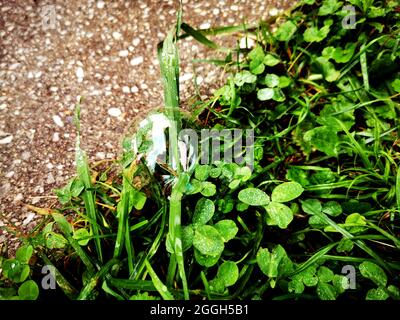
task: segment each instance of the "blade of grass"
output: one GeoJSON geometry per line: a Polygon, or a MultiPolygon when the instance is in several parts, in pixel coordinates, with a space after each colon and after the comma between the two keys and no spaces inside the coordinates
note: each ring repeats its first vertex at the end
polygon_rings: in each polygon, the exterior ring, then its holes
{"type": "MultiPolygon", "coordinates": [[[[179,106],[179,86],[178,82],[179,72],[179,65],[178,50],[173,38],[173,32],[170,31],[165,40],[159,54],[161,73],[163,81],[164,89],[165,111],[171,122],[169,129],[170,150],[172,157],[172,161],[170,160],[171,167],[175,169],[178,175],[178,179],[172,189],[170,200],[169,223],[169,230],[168,234],[174,251],[171,255],[170,259],[172,260],[170,264],[175,260],[177,261],[180,276],[182,283],[185,299],[189,299],[189,294],[185,272],[182,248],[181,231],[181,210],[182,184],[185,188],[189,176],[182,174],[182,169],[179,159],[178,136],[178,131],[180,127],[179,106]]],[[[174,270],[171,266],[170,270],[174,270]]]]}
{"type": "Polygon", "coordinates": [[[155,288],[156,288],[159,293],[164,300],[174,300],[174,298],[170,292],[169,292],[167,287],[164,285],[155,272],[148,261],[149,260],[145,260],[145,264],[148,272],[151,278],[155,288]]]}
{"type": "MultiPolygon", "coordinates": [[[[121,196],[120,202],[118,203],[117,208],[118,227],[117,236],[114,248],[114,258],[119,258],[121,254],[125,239],[129,242],[129,228],[128,231],[128,237],[126,234],[126,225],[127,227],[129,213],[131,209],[131,201],[132,195],[135,190],[132,186],[130,182],[135,173],[137,169],[135,162],[132,162],[128,169],[123,170],[123,178],[121,196]]],[[[128,251],[128,256],[130,253],[128,251]]]]}
{"type": "Polygon", "coordinates": [[[200,43],[212,49],[221,51],[226,52],[230,51],[229,49],[220,47],[219,45],[214,42],[210,40],[200,31],[193,28],[189,25],[185,23],[182,23],[181,26],[182,30],[186,33],[191,36],[200,43]]]}
{"type": "Polygon", "coordinates": [[[148,280],[134,280],[126,279],[110,278],[106,281],[112,286],[118,288],[133,290],[153,291],[157,291],[152,281],[148,280]]]}
{"type": "Polygon", "coordinates": [[[81,291],[77,299],[78,300],[87,300],[95,289],[100,281],[108,272],[112,267],[114,265],[117,263],[117,259],[112,259],[106,263],[88,282],[84,288],[81,291]]]}
{"type": "Polygon", "coordinates": [[[71,232],[72,234],[72,228],[68,221],[67,221],[63,215],[56,213],[55,212],[52,216],[55,221],[59,227],[61,231],[65,237],[82,261],[86,267],[90,275],[95,274],[96,270],[90,258],[87,254],[81,247],[76,240],[72,238],[71,232]]]}
{"type": "MultiPolygon", "coordinates": [[[[84,201],[86,212],[91,221],[90,226],[91,230],[96,237],[99,236],[99,228],[97,222],[97,211],[95,201],[95,195],[93,191],[93,187],[91,181],[91,176],[86,154],[80,147],[80,103],[78,103],[76,109],[75,118],[75,122],[77,130],[76,147],[76,154],[75,156],[77,172],[79,178],[82,182],[85,188],[82,193],[82,197],[84,201]]],[[[99,238],[95,238],[95,245],[98,259],[101,263],[103,261],[103,257],[102,253],[101,242],[99,238]]]]}
{"type": "Polygon", "coordinates": [[[365,44],[364,44],[360,47],[360,51],[362,52],[360,55],[360,61],[362,74],[363,78],[364,88],[367,92],[368,91],[370,90],[369,81],[368,70],[367,61],[366,50],[364,50],[365,46],[365,44]]]}

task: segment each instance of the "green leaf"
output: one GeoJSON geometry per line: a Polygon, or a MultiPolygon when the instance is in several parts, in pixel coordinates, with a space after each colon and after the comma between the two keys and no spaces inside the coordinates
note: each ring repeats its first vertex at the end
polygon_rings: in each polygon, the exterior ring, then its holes
{"type": "Polygon", "coordinates": [[[280,88],[273,88],[273,93],[274,91],[272,99],[275,101],[279,102],[283,102],[286,98],[283,92],[280,88]]]}
{"type": "Polygon", "coordinates": [[[203,189],[203,183],[200,181],[196,179],[191,179],[190,184],[188,186],[188,190],[185,192],[188,194],[195,194],[201,192],[203,189]]]}
{"type": "Polygon", "coordinates": [[[225,287],[228,287],[234,285],[237,281],[239,277],[239,270],[235,262],[229,261],[227,261],[220,265],[218,269],[217,276],[223,283],[225,287]]]}
{"type": "Polygon", "coordinates": [[[209,283],[209,288],[211,292],[218,294],[222,294],[225,290],[225,286],[223,280],[217,277],[216,278],[211,280],[209,283]]]}
{"type": "Polygon", "coordinates": [[[366,218],[358,213],[353,213],[348,216],[345,221],[345,228],[349,230],[349,232],[354,233],[356,233],[361,232],[365,230],[364,226],[366,226],[367,222],[366,223],[366,218]]]}
{"type": "Polygon", "coordinates": [[[346,252],[350,252],[353,248],[354,244],[352,243],[354,242],[347,238],[343,238],[339,243],[336,249],[337,251],[341,253],[346,252]]]}
{"type": "Polygon", "coordinates": [[[46,236],[46,247],[50,249],[60,249],[65,247],[68,243],[68,241],[61,235],[57,233],[53,232],[49,232],[46,236]]]}
{"type": "Polygon", "coordinates": [[[316,267],[313,265],[312,265],[299,273],[294,277],[296,277],[300,278],[303,282],[305,286],[310,287],[316,286],[318,282],[318,278],[316,275],[316,267]]]}
{"type": "Polygon", "coordinates": [[[199,265],[206,267],[210,267],[214,265],[219,261],[221,254],[213,255],[206,255],[202,254],[199,250],[195,249],[194,251],[194,255],[196,260],[199,265]]]}
{"type": "Polygon", "coordinates": [[[248,204],[240,202],[239,201],[236,205],[236,207],[237,211],[242,212],[247,210],[249,206],[248,204]]]}
{"type": "Polygon", "coordinates": [[[263,49],[259,46],[257,46],[249,52],[248,57],[250,60],[249,68],[251,73],[257,75],[257,74],[261,74],[265,70],[265,66],[263,62],[264,58],[264,53],[263,49]]]}
{"type": "Polygon", "coordinates": [[[77,178],[73,178],[63,187],[59,189],[53,189],[56,194],[61,204],[66,204],[71,201],[71,198],[79,196],[82,191],[84,190],[84,186],[81,180],[77,178]]]}
{"type": "Polygon", "coordinates": [[[267,205],[270,201],[269,196],[263,191],[257,188],[248,188],[241,190],[238,195],[238,199],[244,203],[253,206],[263,206],[267,205]]]}
{"type": "Polygon", "coordinates": [[[224,249],[224,240],[218,231],[218,230],[211,226],[207,225],[203,225],[196,228],[195,231],[193,241],[193,246],[201,253],[205,255],[209,255],[214,256],[220,255],[224,249]]]}
{"type": "Polygon", "coordinates": [[[240,179],[240,181],[244,182],[250,179],[252,172],[250,168],[246,166],[244,167],[240,167],[235,170],[235,178],[240,179]]]}
{"type": "Polygon", "coordinates": [[[323,229],[327,226],[328,226],[327,222],[319,215],[311,215],[308,222],[311,227],[317,229],[323,229]]]}
{"type": "Polygon", "coordinates": [[[265,83],[268,87],[273,88],[278,86],[279,84],[279,76],[278,76],[275,74],[267,74],[265,78],[265,83]]]}
{"type": "Polygon", "coordinates": [[[272,99],[274,95],[274,90],[271,88],[265,88],[258,90],[257,94],[257,98],[262,101],[264,101],[272,99]]]}
{"type": "Polygon", "coordinates": [[[268,214],[266,217],[266,221],[267,225],[276,225],[280,227],[282,229],[286,229],[287,227],[293,219],[293,214],[290,208],[284,204],[277,202],[272,202],[264,208],[266,209],[266,210],[268,214]]]}
{"type": "Polygon", "coordinates": [[[211,169],[209,165],[197,165],[195,169],[195,178],[200,181],[205,181],[208,177],[211,169]]]}
{"type": "Polygon", "coordinates": [[[79,245],[82,246],[86,246],[89,242],[90,241],[89,237],[90,235],[88,230],[84,228],[79,228],[81,229],[74,230],[73,237],[76,241],[77,240],[79,245]]]}
{"type": "Polygon", "coordinates": [[[306,42],[320,42],[326,38],[330,30],[330,26],[326,25],[325,26],[320,29],[319,29],[316,27],[311,27],[305,30],[303,37],[306,42]]]}
{"type": "Polygon", "coordinates": [[[320,124],[324,126],[330,127],[333,131],[343,131],[342,126],[338,123],[336,119],[340,120],[345,126],[348,131],[355,124],[354,109],[352,109],[353,104],[349,101],[342,98],[337,98],[339,99],[332,100],[333,104],[325,104],[319,115],[316,120],[320,124]]]}
{"type": "Polygon", "coordinates": [[[238,179],[234,179],[236,180],[231,181],[228,186],[231,189],[236,189],[240,184],[240,180],[238,179]]]}
{"type": "Polygon", "coordinates": [[[235,237],[238,231],[238,229],[234,221],[232,220],[227,219],[225,220],[221,220],[216,223],[213,227],[219,232],[225,242],[229,241],[235,237]]]}
{"type": "Polygon", "coordinates": [[[232,211],[234,207],[234,200],[229,197],[231,196],[226,196],[226,197],[222,199],[218,199],[217,202],[218,207],[218,211],[220,211],[223,213],[228,213],[232,211]]]}
{"type": "Polygon", "coordinates": [[[211,220],[213,216],[215,211],[215,207],[214,202],[210,200],[205,198],[201,198],[197,203],[195,209],[195,210],[192,221],[195,226],[201,225],[205,225],[207,222],[211,220]]]}
{"type": "Polygon", "coordinates": [[[396,287],[393,285],[389,285],[387,288],[389,294],[394,298],[398,300],[399,298],[400,300],[400,289],[396,287]]]}
{"type": "Polygon", "coordinates": [[[131,197],[130,200],[132,204],[135,208],[137,210],[142,210],[147,200],[147,197],[145,193],[134,189],[133,190],[130,194],[131,197]]]}
{"type": "Polygon", "coordinates": [[[319,57],[315,59],[315,61],[317,66],[321,71],[323,75],[325,80],[329,82],[333,82],[337,80],[340,76],[340,72],[336,70],[334,64],[327,60],[327,59],[323,57],[319,57]]]}
{"type": "Polygon", "coordinates": [[[316,290],[318,295],[321,300],[336,300],[337,296],[338,295],[334,286],[330,284],[323,282],[319,282],[316,290]]]}
{"type": "Polygon", "coordinates": [[[21,300],[35,300],[38,298],[39,294],[39,289],[36,283],[32,280],[28,280],[21,285],[18,290],[18,294],[21,300]]]}
{"type": "Polygon", "coordinates": [[[52,216],[55,221],[61,230],[64,234],[72,234],[73,230],[72,226],[70,224],[65,217],[61,214],[57,213],[53,213],[52,216]]]}
{"type": "Polygon", "coordinates": [[[337,293],[340,294],[344,292],[349,288],[349,281],[346,276],[340,275],[334,275],[334,277],[332,281],[333,285],[335,288],[337,293]]]}
{"type": "Polygon", "coordinates": [[[367,14],[368,18],[372,18],[383,17],[385,16],[386,12],[385,8],[379,7],[370,6],[367,14]]]}
{"type": "Polygon", "coordinates": [[[291,78],[284,76],[280,76],[279,78],[279,82],[278,87],[280,88],[284,88],[288,87],[291,83],[292,82],[291,78]]]}
{"type": "Polygon", "coordinates": [[[321,16],[331,15],[332,14],[339,10],[342,7],[343,3],[336,0],[325,0],[322,2],[322,6],[319,9],[318,14],[321,16]]]}
{"type": "Polygon", "coordinates": [[[264,64],[271,67],[276,65],[280,63],[280,59],[274,55],[267,53],[264,58],[263,61],[264,64]]]}
{"type": "Polygon", "coordinates": [[[256,257],[257,263],[263,273],[270,278],[274,278],[278,276],[278,268],[281,261],[286,256],[286,252],[282,246],[278,245],[271,252],[266,248],[261,248],[259,249],[256,257]]]}
{"type": "Polygon", "coordinates": [[[257,79],[257,76],[251,73],[248,70],[244,70],[235,74],[234,80],[235,84],[239,87],[243,86],[246,83],[255,83],[257,79]]]}
{"type": "Polygon", "coordinates": [[[300,196],[304,190],[302,186],[299,183],[295,182],[285,182],[275,187],[272,192],[271,199],[274,202],[287,202],[292,200],[300,196]]]}
{"type": "Polygon", "coordinates": [[[363,277],[369,279],[374,282],[377,286],[382,287],[386,287],[387,283],[387,277],[383,269],[379,266],[373,263],[368,261],[365,261],[359,265],[359,269],[363,277]]]}
{"type": "Polygon", "coordinates": [[[142,292],[144,293],[139,293],[131,296],[129,299],[130,300],[160,300],[160,298],[158,297],[149,295],[149,293],[147,292],[142,292]]]}
{"type": "Polygon", "coordinates": [[[374,289],[370,289],[367,293],[366,298],[366,300],[385,300],[389,298],[389,296],[386,291],[382,288],[378,288],[374,289]]]}
{"type": "Polygon", "coordinates": [[[309,142],[317,149],[325,153],[329,156],[336,156],[337,152],[336,147],[339,141],[338,137],[337,132],[325,126],[321,126],[323,127],[318,127],[310,130],[305,133],[303,138],[305,142],[309,142]]]}
{"type": "Polygon", "coordinates": [[[395,79],[392,83],[391,81],[391,85],[394,91],[400,93],[400,79],[395,79]]]}
{"type": "Polygon", "coordinates": [[[234,177],[236,169],[238,168],[237,164],[231,163],[227,163],[223,165],[221,170],[221,174],[225,177],[230,180],[234,177]]]}
{"type": "Polygon", "coordinates": [[[279,41],[288,41],[292,38],[295,33],[297,29],[297,27],[295,23],[291,21],[286,21],[286,22],[279,26],[275,33],[275,38],[279,41]]]}
{"type": "Polygon", "coordinates": [[[185,225],[182,229],[182,251],[184,252],[191,248],[193,243],[194,234],[194,230],[192,226],[190,225],[186,226],[185,225]]]}
{"type": "Polygon", "coordinates": [[[216,191],[216,185],[210,182],[206,181],[207,182],[203,182],[203,188],[201,192],[202,195],[206,197],[210,197],[214,195],[215,195],[216,191]]]}
{"type": "Polygon", "coordinates": [[[293,292],[297,294],[302,294],[305,288],[303,283],[301,280],[301,279],[296,278],[289,282],[288,286],[288,290],[289,292],[293,292]]]}
{"type": "Polygon", "coordinates": [[[357,44],[355,43],[347,43],[344,49],[343,49],[340,47],[336,47],[334,51],[333,50],[332,58],[338,63],[346,63],[350,61],[354,54],[357,44]]]}
{"type": "Polygon", "coordinates": [[[251,50],[248,55],[248,58],[252,60],[256,60],[261,61],[264,59],[265,55],[263,50],[261,46],[257,46],[251,50]]]}
{"type": "Polygon", "coordinates": [[[16,283],[18,283],[22,282],[26,280],[30,273],[30,269],[28,264],[22,264],[19,260],[15,259],[8,259],[3,262],[2,263],[2,267],[4,276],[10,280],[16,283]]]}
{"type": "Polygon", "coordinates": [[[219,167],[215,167],[217,168],[213,168],[210,170],[210,174],[209,174],[211,178],[218,178],[221,174],[222,169],[219,167]]]}
{"type": "Polygon", "coordinates": [[[250,62],[249,67],[251,72],[256,75],[263,73],[265,69],[265,65],[262,62],[254,60],[250,62]]]}
{"type": "Polygon", "coordinates": [[[16,254],[16,258],[20,263],[24,264],[28,264],[31,257],[33,253],[33,247],[30,245],[24,245],[17,249],[16,254]]]}
{"type": "Polygon", "coordinates": [[[333,58],[333,55],[335,51],[335,47],[331,46],[327,46],[329,47],[325,47],[322,52],[322,57],[323,57],[328,60],[333,58]]]}
{"type": "Polygon", "coordinates": [[[316,199],[308,199],[304,201],[302,201],[302,210],[307,213],[311,215],[315,215],[320,213],[322,210],[322,206],[320,201],[316,199]]]}
{"type": "Polygon", "coordinates": [[[317,275],[319,279],[319,281],[324,282],[330,282],[332,281],[334,277],[334,273],[328,268],[324,266],[321,266],[318,270],[317,275]]]}
{"type": "Polygon", "coordinates": [[[331,216],[335,216],[333,217],[339,216],[342,212],[342,208],[338,202],[334,201],[330,201],[322,205],[322,212],[323,212],[331,216]]]}

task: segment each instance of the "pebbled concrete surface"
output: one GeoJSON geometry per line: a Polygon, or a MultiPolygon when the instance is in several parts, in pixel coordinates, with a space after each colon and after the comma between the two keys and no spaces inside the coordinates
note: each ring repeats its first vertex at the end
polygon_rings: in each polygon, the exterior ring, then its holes
{"type": "MultiPolygon", "coordinates": [[[[122,135],[131,123],[145,116],[148,111],[162,106],[162,90],[156,53],[157,43],[165,37],[166,31],[174,25],[178,1],[164,0],[99,1],[89,0],[0,0],[0,226],[13,224],[18,227],[31,228],[39,217],[25,207],[26,203],[38,206],[53,206],[57,203],[51,189],[63,186],[74,173],[75,128],[72,122],[75,103],[80,96],[84,97],[82,108],[82,132],[83,146],[92,161],[117,157],[122,135]]],[[[236,0],[215,1],[184,0],[184,21],[197,28],[205,28],[255,22],[273,15],[293,1],[263,0],[240,1],[236,0]]],[[[190,108],[190,99],[195,93],[193,82],[196,77],[201,95],[207,96],[221,81],[221,71],[210,64],[191,64],[192,58],[208,58],[218,56],[192,40],[186,39],[180,42],[182,104],[190,108]]],[[[0,246],[12,238],[0,229],[0,246]]],[[[220,44],[224,41],[234,44],[238,39],[233,36],[229,39],[216,39],[220,44]]]]}

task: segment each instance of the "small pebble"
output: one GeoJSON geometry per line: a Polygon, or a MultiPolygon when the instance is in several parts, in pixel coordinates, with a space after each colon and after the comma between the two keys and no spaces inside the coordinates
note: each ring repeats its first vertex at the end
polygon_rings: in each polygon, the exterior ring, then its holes
{"type": "Polygon", "coordinates": [[[122,34],[120,32],[114,31],[112,34],[113,38],[116,40],[118,40],[122,39],[122,34]]]}
{"type": "Polygon", "coordinates": [[[96,6],[97,6],[98,9],[103,9],[105,5],[106,4],[102,1],[98,1],[96,6]]]}
{"type": "Polygon", "coordinates": [[[143,63],[144,60],[142,56],[137,56],[139,57],[136,57],[130,60],[130,64],[133,66],[139,65],[139,64],[143,63]]]}
{"type": "Polygon", "coordinates": [[[84,71],[82,67],[78,67],[76,70],[76,75],[78,79],[78,82],[82,82],[84,77],[84,71]]]}
{"type": "Polygon", "coordinates": [[[253,47],[255,43],[254,40],[248,37],[243,37],[240,39],[239,46],[242,49],[250,48],[253,47]]]}
{"type": "Polygon", "coordinates": [[[27,216],[23,221],[22,224],[25,225],[29,224],[33,219],[35,216],[36,215],[32,212],[29,212],[27,216]]]}
{"type": "Polygon", "coordinates": [[[22,193],[17,194],[14,198],[14,202],[18,202],[23,200],[24,198],[22,193]]]}
{"type": "Polygon", "coordinates": [[[119,52],[119,56],[122,57],[127,57],[129,55],[129,51],[127,50],[122,50],[119,52]]]}
{"type": "Polygon", "coordinates": [[[108,114],[113,117],[119,117],[122,113],[120,109],[115,107],[111,107],[113,108],[108,109],[108,114]]]}
{"type": "Polygon", "coordinates": [[[0,140],[0,144],[6,144],[11,143],[11,142],[13,139],[13,135],[10,135],[5,137],[1,139],[0,140]]]}
{"type": "Polygon", "coordinates": [[[133,45],[136,46],[140,43],[140,38],[134,38],[132,42],[133,45]]]}
{"type": "Polygon", "coordinates": [[[64,126],[64,124],[60,117],[58,115],[54,115],[53,118],[53,120],[57,126],[62,127],[64,126]]]}
{"type": "Polygon", "coordinates": [[[47,177],[46,183],[49,184],[53,184],[55,181],[53,174],[50,172],[47,177]]]}
{"type": "Polygon", "coordinates": [[[278,9],[276,8],[272,8],[271,10],[270,8],[269,15],[272,16],[276,16],[278,13],[278,9]]]}
{"type": "Polygon", "coordinates": [[[204,23],[200,25],[200,29],[206,29],[210,28],[211,24],[210,26],[210,23],[204,23]]]}
{"type": "Polygon", "coordinates": [[[187,73],[183,74],[183,75],[179,77],[179,81],[182,82],[192,79],[193,75],[192,73],[187,73]]]}
{"type": "Polygon", "coordinates": [[[59,134],[60,133],[57,132],[53,133],[52,141],[54,142],[58,142],[60,139],[59,134]]]}

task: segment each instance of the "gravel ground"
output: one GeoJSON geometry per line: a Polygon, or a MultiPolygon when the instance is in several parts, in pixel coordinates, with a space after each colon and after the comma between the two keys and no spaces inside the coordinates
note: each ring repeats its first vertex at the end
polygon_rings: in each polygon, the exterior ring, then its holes
{"type": "MultiPolygon", "coordinates": [[[[56,202],[51,190],[61,186],[74,174],[74,156],[75,134],[72,121],[75,104],[80,96],[84,97],[82,108],[82,132],[83,146],[92,161],[117,157],[122,134],[132,122],[144,117],[149,110],[162,106],[162,90],[156,53],[157,43],[165,37],[166,31],[174,25],[178,1],[147,1],[39,0],[0,0],[0,214],[0,226],[11,223],[19,227],[31,228],[39,217],[26,208],[27,204],[38,206],[54,206],[56,202]]],[[[244,22],[253,23],[278,13],[279,9],[286,8],[291,1],[238,0],[210,1],[184,1],[184,21],[195,27],[205,28],[237,24],[244,22]]],[[[194,73],[202,95],[206,96],[221,82],[220,71],[210,65],[193,65],[190,61],[194,58],[214,57],[215,53],[206,50],[191,39],[180,42],[182,66],[180,78],[183,104],[190,107],[190,98],[194,93],[194,73]]],[[[0,252],[5,243],[15,243],[11,236],[0,230],[0,252]]],[[[231,38],[234,43],[239,39],[231,38]]]]}

